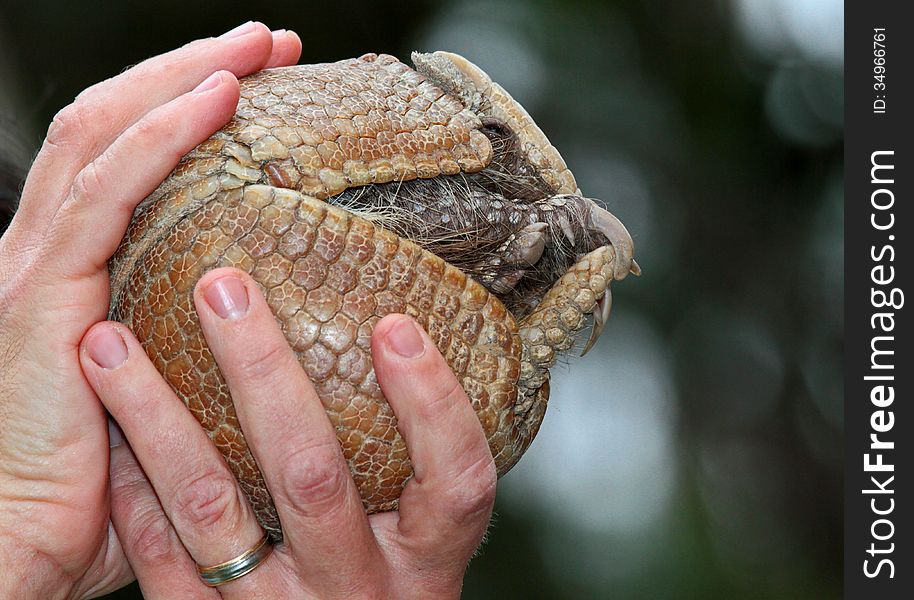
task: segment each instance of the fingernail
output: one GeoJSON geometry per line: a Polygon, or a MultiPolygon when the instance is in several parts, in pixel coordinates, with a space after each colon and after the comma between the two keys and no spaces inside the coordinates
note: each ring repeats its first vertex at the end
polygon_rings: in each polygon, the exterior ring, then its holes
{"type": "Polygon", "coordinates": [[[113,419],[109,417],[108,420],[109,448],[113,448],[122,444],[124,440],[123,434],[120,428],[113,419]]]}
{"type": "Polygon", "coordinates": [[[285,35],[288,31],[285,29],[279,29],[272,31],[272,37],[275,39],[273,40],[278,39],[285,35]]]}
{"type": "Polygon", "coordinates": [[[418,326],[408,319],[402,317],[393,327],[389,332],[387,336],[388,345],[398,354],[407,358],[417,358],[423,354],[425,347],[423,338],[418,330],[418,326]]]}
{"type": "Polygon", "coordinates": [[[195,93],[200,93],[208,91],[215,88],[220,84],[222,79],[221,74],[218,72],[211,75],[196,87],[193,91],[195,93]]]}
{"type": "Polygon", "coordinates": [[[248,33],[254,29],[254,21],[249,21],[244,23],[221,35],[218,39],[229,39],[242,36],[248,33]]]}
{"type": "Polygon", "coordinates": [[[123,339],[117,331],[109,326],[100,329],[91,336],[87,343],[88,356],[102,368],[110,370],[118,368],[126,362],[128,355],[128,351],[123,339]]]}
{"type": "Polygon", "coordinates": [[[224,319],[235,319],[241,317],[247,312],[249,304],[246,286],[236,277],[228,276],[217,279],[208,286],[204,292],[204,297],[206,301],[217,315],[224,319]]]}

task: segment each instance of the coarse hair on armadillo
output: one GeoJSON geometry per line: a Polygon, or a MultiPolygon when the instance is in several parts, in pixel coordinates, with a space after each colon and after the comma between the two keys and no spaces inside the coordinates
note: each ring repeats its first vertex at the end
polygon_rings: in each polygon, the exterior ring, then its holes
{"type": "Polygon", "coordinates": [[[554,191],[541,177],[518,148],[517,137],[505,124],[488,118],[482,130],[492,142],[493,158],[490,164],[479,172],[350,188],[327,201],[416,243],[462,270],[495,293],[516,317],[520,317],[536,306],[544,293],[575,261],[579,253],[590,249],[594,242],[593,235],[585,225],[589,200],[571,197],[559,207],[555,205],[554,191]],[[506,290],[494,283],[517,272],[518,266],[506,260],[506,250],[516,234],[525,227],[538,222],[546,223],[546,251],[534,267],[525,267],[522,279],[506,290]]]}

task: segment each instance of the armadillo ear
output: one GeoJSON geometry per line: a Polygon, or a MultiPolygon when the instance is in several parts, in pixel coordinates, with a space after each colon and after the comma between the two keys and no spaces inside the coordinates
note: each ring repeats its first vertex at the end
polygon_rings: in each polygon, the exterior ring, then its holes
{"type": "Polygon", "coordinates": [[[481,117],[493,117],[507,124],[518,136],[521,151],[543,179],[552,187],[555,194],[581,194],[573,176],[559,153],[526,111],[507,91],[494,81],[480,68],[462,56],[449,52],[437,51],[429,54],[413,53],[412,58],[418,72],[449,93],[459,98],[465,106],[481,117]]]}

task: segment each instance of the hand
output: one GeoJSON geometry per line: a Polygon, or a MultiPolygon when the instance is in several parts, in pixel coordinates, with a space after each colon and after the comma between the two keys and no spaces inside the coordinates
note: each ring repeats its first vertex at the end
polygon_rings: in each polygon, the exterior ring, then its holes
{"type": "Polygon", "coordinates": [[[175,167],[180,157],[225,124],[233,116],[239,93],[236,78],[266,67],[296,63],[302,47],[296,35],[251,23],[218,39],[204,39],[145,62],[86,90],[56,116],[25,183],[18,212],[0,243],[0,596],[22,598],[90,597],[117,588],[133,577],[109,521],[106,413],[80,370],[78,347],[88,327],[106,317],[109,297],[106,262],[120,242],[136,205],[175,167]]]}
{"type": "Polygon", "coordinates": [[[80,356],[87,378],[130,442],[111,448],[112,520],[146,599],[173,598],[457,598],[466,567],[486,530],[494,500],[496,471],[483,431],[467,396],[428,336],[408,316],[388,315],[375,326],[371,352],[379,384],[397,416],[399,429],[406,440],[415,474],[401,495],[399,511],[366,516],[332,426],[317,395],[254,282],[240,270],[222,268],[207,273],[196,286],[195,302],[202,329],[231,391],[239,421],[273,497],[286,538],[256,570],[216,589],[205,587],[194,565],[211,566],[230,560],[255,545],[264,534],[224,461],[200,426],[155,369],[136,339],[123,324],[99,323],[85,337],[80,356]]]}

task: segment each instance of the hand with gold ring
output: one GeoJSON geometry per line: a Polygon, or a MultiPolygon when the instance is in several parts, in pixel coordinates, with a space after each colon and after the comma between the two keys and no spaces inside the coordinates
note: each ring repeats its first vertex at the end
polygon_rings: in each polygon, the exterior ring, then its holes
{"type": "Polygon", "coordinates": [[[195,303],[203,331],[231,391],[239,420],[273,497],[283,528],[284,542],[271,548],[239,487],[210,439],[155,369],[130,331],[122,324],[103,322],[88,330],[79,353],[87,379],[123,431],[129,445],[117,440],[111,450],[112,522],[147,599],[170,598],[457,598],[467,564],[485,533],[494,500],[496,473],[484,433],[465,393],[426,333],[408,317],[393,314],[381,320],[373,331],[372,354],[378,381],[397,416],[398,426],[407,443],[415,474],[401,495],[400,511],[366,515],[330,420],[253,279],[239,270],[222,268],[207,273],[196,286],[195,303]]]}
{"type": "Polygon", "coordinates": [[[236,79],[266,67],[295,64],[302,47],[296,34],[250,22],[218,38],[203,39],[141,63],[82,92],[73,103],[58,113],[28,174],[15,217],[0,239],[0,598],[88,598],[104,594],[133,580],[131,569],[109,520],[108,434],[105,411],[81,371],[78,350],[85,332],[107,314],[109,297],[107,261],[122,238],[136,205],[174,169],[180,157],[222,127],[234,114],[240,90],[236,79]]]}

